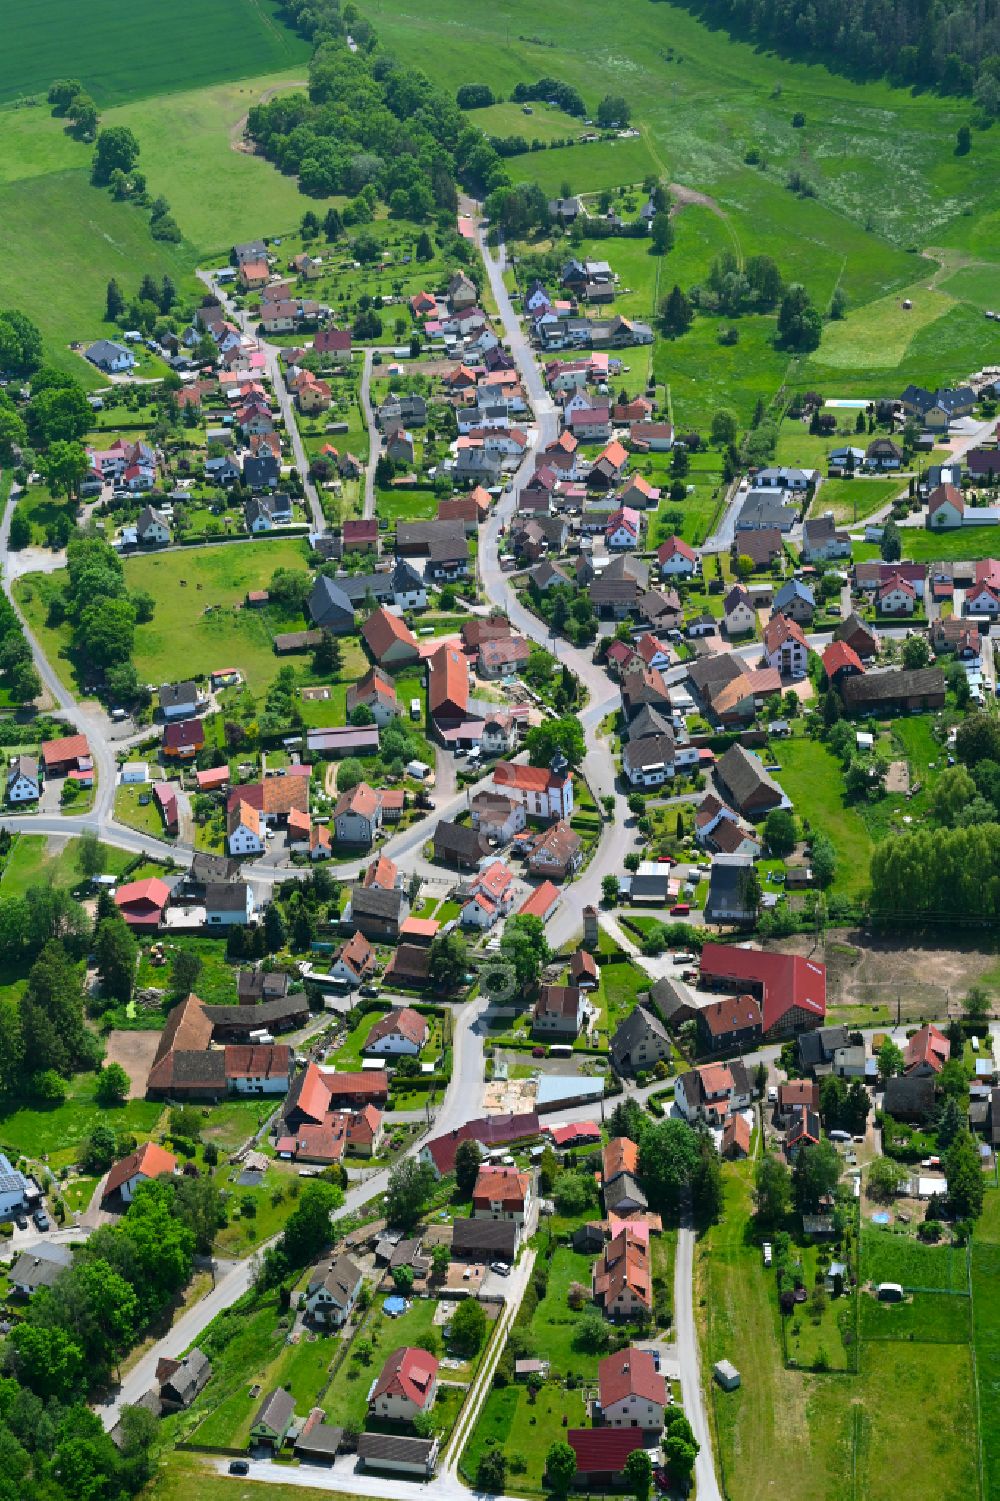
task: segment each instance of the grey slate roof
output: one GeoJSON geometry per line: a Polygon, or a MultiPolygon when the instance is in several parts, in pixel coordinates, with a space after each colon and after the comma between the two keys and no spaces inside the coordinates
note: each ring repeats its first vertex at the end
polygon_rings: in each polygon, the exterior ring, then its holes
{"type": "Polygon", "coordinates": [[[354,625],[354,608],[350,598],[336,581],[320,574],[315,581],[307,603],[308,613],[314,624],[332,630],[352,630],[354,625]]]}
{"type": "Polygon", "coordinates": [[[719,761],[717,768],[719,779],[731,795],[736,807],[741,810],[758,791],[765,788],[773,792],[775,803],[780,803],[784,795],[779,786],[765,769],[759,758],[749,753],[740,744],[733,744],[719,761]]]}
{"type": "Polygon", "coordinates": [[[644,1038],[652,1036],[665,1043],[669,1041],[668,1035],[662,1022],[648,1010],[638,1005],[629,1016],[620,1023],[610,1043],[610,1050],[614,1062],[627,1061],[632,1051],[644,1038]]]}

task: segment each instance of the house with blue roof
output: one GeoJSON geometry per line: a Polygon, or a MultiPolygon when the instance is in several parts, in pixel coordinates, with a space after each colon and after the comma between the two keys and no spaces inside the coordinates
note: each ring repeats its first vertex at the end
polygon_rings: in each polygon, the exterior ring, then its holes
{"type": "Polygon", "coordinates": [[[773,613],[780,613],[801,624],[811,624],[815,610],[815,598],[812,590],[800,580],[794,578],[785,582],[775,595],[773,603],[773,613]]]}

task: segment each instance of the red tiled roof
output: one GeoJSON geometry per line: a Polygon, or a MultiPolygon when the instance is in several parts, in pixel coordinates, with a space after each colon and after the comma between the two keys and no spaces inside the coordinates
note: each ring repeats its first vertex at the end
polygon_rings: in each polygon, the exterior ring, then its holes
{"type": "Polygon", "coordinates": [[[645,1438],[642,1429],[602,1428],[568,1429],[565,1436],[576,1456],[578,1473],[586,1474],[599,1473],[616,1477],[622,1473],[628,1457],[634,1450],[645,1448],[645,1438]]]}
{"type": "Polygon", "coordinates": [[[665,1379],[656,1369],[652,1352],[629,1346],[603,1358],[598,1364],[598,1376],[600,1403],[603,1411],[632,1395],[665,1407],[667,1399],[665,1379]]]}
{"type": "Polygon", "coordinates": [[[616,1177],[623,1173],[627,1173],[634,1177],[638,1172],[638,1145],[628,1137],[617,1137],[611,1139],[604,1148],[602,1165],[604,1182],[609,1183],[616,1177]]]}
{"type": "Polygon", "coordinates": [[[109,1172],[103,1193],[105,1198],[118,1191],[130,1178],[140,1173],[147,1178],[152,1179],[162,1174],[172,1174],[177,1166],[177,1160],[171,1153],[155,1143],[149,1142],[113,1165],[109,1172]]]}
{"type": "Polygon", "coordinates": [[[947,1038],[935,1025],[927,1023],[908,1040],[904,1053],[904,1072],[909,1072],[916,1067],[926,1064],[937,1074],[950,1057],[950,1044],[947,1038]]]}
{"type": "Polygon", "coordinates": [[[418,648],[416,638],[401,619],[384,608],[380,606],[370,615],[361,628],[362,636],[376,660],[381,660],[391,647],[398,644],[407,647],[417,654],[418,648]]]}
{"type": "Polygon", "coordinates": [[[844,641],[834,641],[827,646],[823,653],[822,661],[827,677],[831,679],[839,672],[848,668],[852,668],[858,672],[863,672],[863,665],[856,651],[844,641]]]}
{"type": "Polygon", "coordinates": [[[503,1167],[486,1166],[480,1167],[473,1192],[473,1207],[487,1207],[499,1201],[503,1209],[510,1211],[522,1211],[530,1191],[530,1173],[520,1172],[515,1167],[503,1167]]]}
{"type": "Polygon", "coordinates": [[[517,911],[517,915],[533,915],[544,919],[550,908],[559,898],[559,890],[549,879],[539,885],[529,896],[517,911]]]}
{"type": "Polygon", "coordinates": [[[826,965],[798,956],[709,942],[702,949],[700,970],[703,980],[723,979],[733,982],[758,984],[763,990],[763,1028],[767,1033],[795,1006],[822,1021],[826,1013],[826,965]]]}
{"type": "Polygon", "coordinates": [[[432,1392],[439,1365],[438,1360],[426,1350],[412,1347],[402,1347],[389,1356],[373,1389],[371,1396],[372,1402],[384,1395],[402,1396],[421,1410],[425,1407],[432,1392]]]}
{"type": "Polygon", "coordinates": [[[59,739],[43,741],[41,748],[41,754],[47,770],[54,766],[64,765],[70,762],[88,758],[91,754],[87,737],[83,734],[78,734],[59,739]]]}

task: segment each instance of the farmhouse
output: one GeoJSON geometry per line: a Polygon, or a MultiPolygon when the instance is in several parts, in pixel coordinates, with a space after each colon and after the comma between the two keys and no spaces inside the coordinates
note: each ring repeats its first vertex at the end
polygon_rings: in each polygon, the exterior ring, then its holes
{"type": "Polygon", "coordinates": [[[761,1006],[763,1031],[766,1038],[784,1036],[821,1026],[826,1010],[826,966],[802,957],[736,946],[708,943],[703,946],[700,965],[700,978],[702,987],[752,995],[761,1006]]]}

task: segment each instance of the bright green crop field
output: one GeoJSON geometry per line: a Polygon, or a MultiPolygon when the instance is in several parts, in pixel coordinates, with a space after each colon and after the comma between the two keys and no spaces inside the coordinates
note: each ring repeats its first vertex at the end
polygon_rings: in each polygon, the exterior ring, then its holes
{"type": "Polygon", "coordinates": [[[276,0],[138,0],[86,0],[35,0],[29,5],[11,6],[5,15],[0,101],[45,93],[54,78],[78,78],[100,107],[148,95],[268,72],[307,59],[310,47],[278,19],[276,0]]]}

